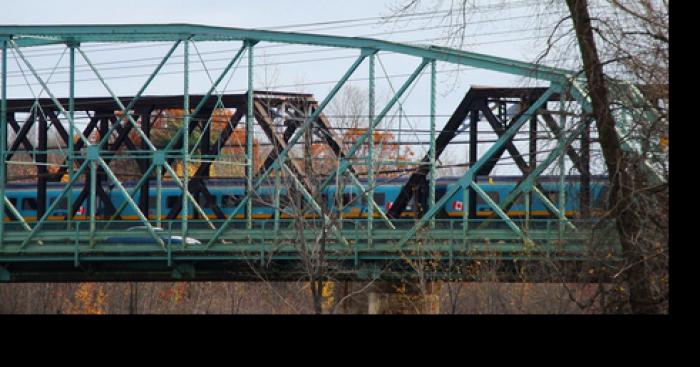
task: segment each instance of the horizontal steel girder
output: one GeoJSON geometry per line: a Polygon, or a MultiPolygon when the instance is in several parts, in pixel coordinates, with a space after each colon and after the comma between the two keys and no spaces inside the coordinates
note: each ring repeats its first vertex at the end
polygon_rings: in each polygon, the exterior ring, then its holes
{"type": "MultiPolygon", "coordinates": [[[[53,280],[68,279],[96,281],[116,280],[119,274],[126,280],[143,280],[168,279],[172,271],[177,281],[182,267],[191,267],[191,279],[222,280],[226,279],[261,280],[236,273],[254,266],[258,274],[267,273],[270,279],[285,279],[298,275],[292,270],[301,263],[301,256],[295,244],[299,237],[298,229],[288,228],[272,232],[273,220],[256,221],[252,230],[244,230],[245,221],[239,221],[221,235],[228,243],[216,243],[209,248],[202,245],[184,247],[167,243],[165,250],[156,244],[130,244],[104,243],[106,238],[124,235],[123,228],[96,231],[96,246],[89,246],[90,235],[85,229],[87,223],[82,223],[72,232],[61,230],[46,230],[35,236],[44,243],[40,245],[31,243],[22,248],[19,244],[21,235],[11,230],[0,252],[5,272],[0,281],[20,282],[39,279],[52,274],[53,280]],[[213,270],[220,269],[220,273],[206,273],[213,270]],[[139,273],[150,268],[149,274],[139,273]],[[276,268],[285,263],[283,270],[276,268]]],[[[613,245],[604,253],[593,253],[589,241],[592,236],[591,223],[578,222],[577,225],[588,229],[568,233],[566,243],[558,240],[557,220],[543,220],[529,233],[535,242],[527,245],[509,229],[475,230],[463,237],[460,222],[437,220],[436,228],[425,232],[399,250],[397,243],[402,233],[396,230],[378,229],[373,232],[371,246],[368,241],[368,233],[362,229],[365,224],[364,220],[346,220],[340,233],[351,241],[351,247],[329,237],[326,247],[326,259],[338,272],[337,277],[361,278],[369,266],[381,268],[377,276],[401,275],[409,277],[416,275],[409,269],[393,268],[409,261],[427,261],[445,268],[435,278],[448,275],[449,267],[475,261],[505,263],[516,262],[520,268],[555,263],[561,270],[561,265],[571,263],[584,264],[598,256],[605,256],[607,261],[618,261],[621,251],[618,245],[613,245]]],[[[206,223],[193,221],[188,235],[204,241],[213,235],[212,231],[205,229],[206,223]]],[[[169,234],[179,234],[179,221],[169,221],[163,224],[169,234]]],[[[314,230],[307,230],[302,233],[309,241],[318,235],[314,230]]],[[[578,276],[589,274],[580,270],[571,274],[578,276]]]]}
{"type": "Polygon", "coordinates": [[[0,26],[0,39],[13,39],[20,47],[62,43],[113,42],[142,42],[175,41],[186,39],[193,41],[260,41],[346,48],[367,49],[392,52],[485,69],[553,81],[562,82],[576,73],[572,71],[544,66],[503,58],[437,46],[416,46],[368,38],[335,36],[247,29],[186,24],[171,24],[165,25],[144,24],[140,25],[48,25],[0,26]]]}

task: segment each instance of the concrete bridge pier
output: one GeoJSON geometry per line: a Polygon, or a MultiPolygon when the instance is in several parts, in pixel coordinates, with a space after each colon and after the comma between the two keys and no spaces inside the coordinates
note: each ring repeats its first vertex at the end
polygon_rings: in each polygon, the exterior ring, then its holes
{"type": "Polygon", "coordinates": [[[335,287],[334,298],[338,301],[351,294],[343,303],[336,312],[346,314],[439,314],[439,298],[440,284],[435,282],[428,282],[422,290],[419,282],[397,281],[383,281],[374,283],[365,290],[360,292],[366,285],[358,282],[341,282],[335,287]],[[354,292],[359,292],[355,295],[351,295],[354,292]]]}

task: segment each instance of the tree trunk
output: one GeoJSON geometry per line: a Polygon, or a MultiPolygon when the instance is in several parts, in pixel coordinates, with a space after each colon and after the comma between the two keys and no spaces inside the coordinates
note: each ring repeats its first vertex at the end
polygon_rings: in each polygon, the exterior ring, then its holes
{"type": "Polygon", "coordinates": [[[610,180],[610,206],[615,209],[613,213],[620,239],[625,262],[629,268],[623,275],[629,289],[629,302],[632,312],[642,314],[659,313],[660,309],[652,291],[651,280],[647,274],[645,261],[637,245],[638,235],[641,229],[640,222],[637,216],[645,213],[634,213],[632,202],[632,188],[635,180],[632,161],[623,154],[615,127],[615,122],[611,113],[607,86],[595,42],[586,0],[566,0],[573,22],[581,54],[593,111],[596,121],[601,145],[610,180]]]}

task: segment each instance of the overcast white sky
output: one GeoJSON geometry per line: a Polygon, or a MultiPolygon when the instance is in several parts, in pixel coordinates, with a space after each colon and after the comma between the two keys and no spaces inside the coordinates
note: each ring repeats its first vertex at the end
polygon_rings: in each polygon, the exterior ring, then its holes
{"type": "MultiPolygon", "coordinates": [[[[53,1],[24,0],[20,1],[4,1],[0,24],[8,25],[51,24],[185,23],[246,28],[277,28],[283,26],[349,19],[372,18],[389,15],[398,1],[358,0],[351,1],[285,0],[246,1],[204,0],[124,0],[120,1],[74,0],[53,1]]],[[[357,50],[334,50],[288,45],[261,44],[256,47],[256,89],[272,89],[313,93],[320,101],[357,55],[357,50]]],[[[481,1],[487,4],[481,11],[470,14],[466,50],[527,61],[532,61],[544,46],[542,36],[547,30],[530,16],[535,0],[514,0],[499,8],[488,6],[494,1],[481,1]]],[[[84,45],[85,50],[118,95],[133,95],[171,45],[155,44],[147,47],[84,45]]],[[[323,33],[347,36],[364,36],[402,42],[441,44],[445,29],[436,22],[423,19],[390,23],[371,19],[334,25],[285,28],[290,31],[323,33]]],[[[459,72],[441,72],[438,81],[438,107],[438,129],[441,128],[471,85],[520,86],[531,83],[520,78],[476,69],[466,69],[459,72]]],[[[378,111],[389,97],[392,87],[397,89],[406,77],[396,76],[411,73],[421,60],[388,54],[379,56],[383,65],[377,65],[378,111]]],[[[52,46],[44,50],[34,49],[26,51],[28,58],[44,78],[48,78],[54,66],[59,65],[49,85],[57,96],[67,96],[66,56],[60,57],[62,49],[52,46]]],[[[199,43],[191,52],[199,52],[213,78],[241,45],[237,43],[199,43]]],[[[176,56],[145,94],[182,94],[181,51],[176,51],[176,56]]],[[[22,70],[11,56],[9,66],[9,98],[31,97],[40,89],[26,70],[22,70]],[[33,84],[32,89],[26,86],[26,80],[33,84]]],[[[403,105],[407,115],[427,114],[429,105],[429,76],[425,74],[410,92],[403,105]]],[[[94,75],[79,57],[77,96],[106,96],[107,92],[95,79],[94,75]]],[[[200,55],[194,55],[192,59],[191,93],[203,93],[210,84],[204,67],[198,63],[200,55]]],[[[244,62],[225,90],[232,93],[242,92],[246,89],[244,62]]],[[[402,120],[403,128],[427,129],[428,118],[409,117],[408,121],[402,120]]],[[[366,65],[355,74],[352,84],[366,89],[366,65]]],[[[455,146],[446,151],[443,158],[454,155],[465,159],[465,146],[455,146]]],[[[440,71],[454,70],[454,65],[438,64],[440,71]]]]}

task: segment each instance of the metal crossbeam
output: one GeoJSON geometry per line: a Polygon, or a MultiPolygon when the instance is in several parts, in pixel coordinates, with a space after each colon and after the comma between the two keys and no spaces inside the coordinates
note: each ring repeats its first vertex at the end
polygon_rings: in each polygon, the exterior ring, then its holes
{"type": "MultiPolygon", "coordinates": [[[[457,130],[469,113],[476,97],[473,89],[470,89],[452,114],[435,141],[435,159],[438,159],[451,140],[457,135],[457,130]]],[[[426,165],[431,161],[430,152],[423,157],[420,163],[427,163],[418,165],[416,169],[409,177],[388,212],[389,217],[394,218],[400,218],[401,213],[404,211],[409,201],[413,195],[413,191],[421,179],[425,177],[429,172],[429,167],[426,165]]]]}
{"type": "MultiPolygon", "coordinates": [[[[272,119],[267,112],[264,106],[258,101],[253,102],[254,114],[260,126],[273,144],[273,150],[278,151],[283,151],[288,148],[287,141],[289,139],[284,139],[284,136],[280,136],[274,129],[272,119]]],[[[293,160],[283,163],[296,178],[312,196],[315,196],[315,187],[309,180],[308,174],[305,174],[304,170],[296,161],[293,160]]]]}
{"type": "Polygon", "coordinates": [[[245,197],[222,224],[216,232],[213,238],[208,242],[207,246],[211,246],[223,232],[243,206],[250,198],[252,194],[256,191],[275,167],[283,167],[280,162],[284,162],[290,150],[303,135],[306,130],[307,130],[345,83],[368,55],[368,51],[363,51],[361,54],[336,84],[329,94],[324,99],[319,106],[305,121],[301,128],[296,131],[294,135],[290,140],[286,148],[279,153],[275,164],[264,172],[259,178],[251,190],[247,190],[245,197]]]}
{"type": "MultiPolygon", "coordinates": [[[[398,101],[401,97],[420,74],[424,68],[431,60],[423,59],[420,64],[399,89],[394,95],[384,108],[370,123],[371,126],[376,127],[381,122],[384,117],[398,101]]],[[[348,158],[353,156],[356,152],[365,142],[369,137],[369,129],[357,139],[348,151],[346,157],[341,159],[338,169],[334,170],[319,187],[322,189],[329,185],[334,179],[336,175],[339,176],[345,172],[351,166],[348,158]]]]}
{"type": "Polygon", "coordinates": [[[536,179],[554,160],[560,156],[562,151],[573,142],[575,138],[581,134],[585,128],[587,123],[581,123],[570,133],[564,139],[560,140],[555,149],[551,151],[543,161],[528,175],[526,179],[520,182],[500,203],[500,208],[505,208],[516,200],[519,195],[531,190],[538,195],[539,198],[551,212],[555,213],[560,220],[566,221],[569,226],[573,228],[570,222],[560,210],[554,206],[551,202],[534,184],[536,179]]]}
{"type": "MultiPolygon", "coordinates": [[[[470,166],[469,170],[458,180],[457,184],[448,189],[442,198],[431,208],[421,218],[410,230],[405,232],[398,244],[399,247],[403,246],[408,240],[414,236],[419,229],[423,227],[428,220],[434,217],[438,210],[456,193],[459,188],[466,189],[469,184],[470,186],[475,175],[488,160],[508,141],[512,138],[519,129],[542,105],[546,103],[551,95],[560,89],[556,84],[552,84],[547,91],[540,96],[508,129],[488,151],[472,166],[470,166]]],[[[495,206],[491,205],[492,209],[495,206]]]]}

